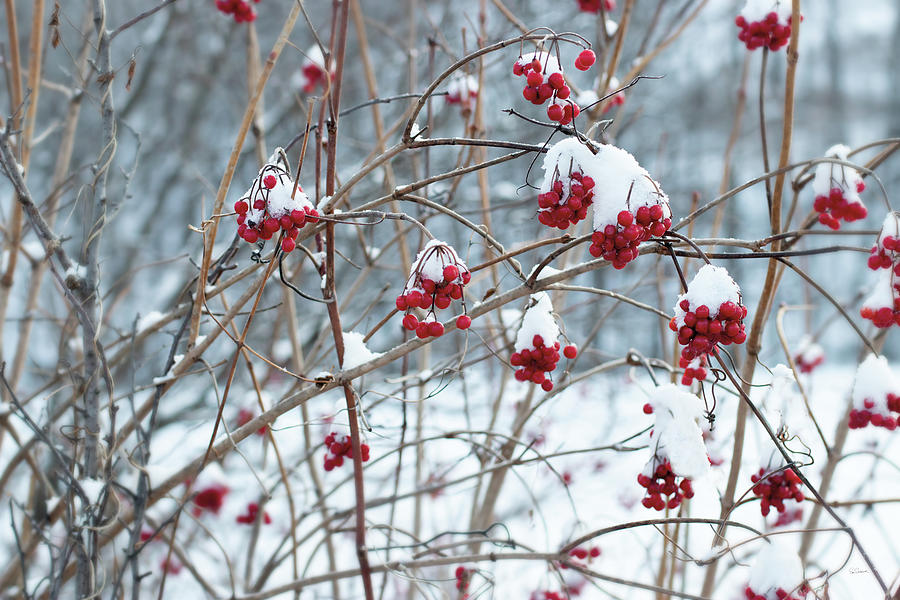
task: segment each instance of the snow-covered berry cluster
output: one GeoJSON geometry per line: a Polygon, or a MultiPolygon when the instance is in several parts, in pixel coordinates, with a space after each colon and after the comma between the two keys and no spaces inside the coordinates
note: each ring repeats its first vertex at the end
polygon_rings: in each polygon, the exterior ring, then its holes
{"type": "Polygon", "coordinates": [[[751,571],[751,575],[744,595],[747,600],[802,600],[807,597],[808,589],[805,580],[801,561],[797,553],[780,541],[764,544],[757,554],[751,571]]]}
{"type": "Polygon", "coordinates": [[[797,352],[794,357],[794,362],[801,373],[810,373],[817,367],[823,363],[825,359],[825,353],[823,348],[812,340],[809,336],[804,336],[799,343],[797,352]]]}
{"type": "MultiPolygon", "coordinates": [[[[331,432],[326,437],[324,442],[326,449],[324,460],[324,467],[325,471],[331,471],[336,467],[341,467],[344,463],[344,458],[353,460],[353,451],[351,439],[349,435],[341,435],[331,432]]],[[[370,450],[368,444],[362,443],[360,445],[361,461],[368,462],[370,455],[370,450]]]]}
{"type": "Polygon", "coordinates": [[[253,244],[260,240],[269,240],[281,229],[284,233],[281,242],[281,250],[286,253],[293,251],[296,246],[295,241],[300,229],[307,223],[317,223],[319,215],[300,186],[294,187],[294,182],[287,171],[272,162],[263,166],[247,193],[235,203],[234,208],[237,214],[238,235],[247,242],[253,244]]]}
{"type": "MultiPolygon", "coordinates": [[[[259,504],[251,501],[247,506],[245,512],[236,517],[236,522],[243,524],[251,524],[255,523],[259,513],[259,504]]],[[[262,524],[271,524],[272,520],[268,512],[263,511],[262,524]]]]}
{"type": "Polygon", "coordinates": [[[568,172],[558,170],[564,165],[557,165],[557,169],[553,174],[550,190],[538,195],[538,203],[539,207],[538,218],[539,222],[549,227],[564,229],[586,218],[588,208],[593,202],[593,190],[595,183],[591,176],[586,176],[571,163],[568,172]]]}
{"type": "MultiPolygon", "coordinates": [[[[518,367],[514,377],[519,381],[528,381],[541,386],[543,390],[549,392],[554,387],[549,375],[556,367],[560,359],[560,344],[557,340],[560,334],[559,328],[553,315],[553,309],[549,296],[544,291],[531,296],[531,304],[524,314],[522,324],[517,334],[515,349],[510,359],[511,366],[518,367]]],[[[563,351],[566,358],[573,359],[578,354],[574,345],[567,345],[563,351]]]]}
{"type": "MultiPolygon", "coordinates": [[[[255,10],[248,0],[216,0],[215,3],[217,9],[221,12],[228,15],[232,15],[236,23],[250,22],[254,21],[257,15],[255,10]]],[[[259,3],[260,0],[253,0],[254,3],[259,3]]]]}
{"type": "Polygon", "coordinates": [[[324,90],[328,85],[328,77],[325,67],[325,60],[321,50],[318,45],[313,45],[307,50],[306,55],[301,65],[301,69],[300,74],[302,78],[302,92],[306,94],[312,94],[320,85],[324,90]]]}
{"type": "MultiPolygon", "coordinates": [[[[858,195],[865,190],[865,185],[859,173],[853,168],[838,164],[827,162],[817,165],[813,187],[815,195],[814,208],[818,213],[819,222],[834,230],[840,229],[840,220],[850,222],[865,218],[868,211],[858,195]]],[[[850,151],[847,146],[839,144],[827,149],[825,158],[833,158],[846,162],[850,151]]]]}
{"type": "Polygon", "coordinates": [[[879,272],[879,277],[871,294],[864,302],[860,315],[872,321],[877,327],[885,328],[895,324],[900,325],[900,212],[891,212],[885,218],[881,232],[872,249],[868,262],[868,267],[879,272]]]}
{"type": "Polygon", "coordinates": [[[567,594],[563,592],[547,590],[541,590],[535,591],[530,595],[530,600],[567,600],[567,594]]]}
{"type": "Polygon", "coordinates": [[[792,30],[792,13],[790,1],[772,0],[748,0],[740,14],[736,17],[735,22],[739,29],[738,39],[743,42],[750,51],[763,47],[776,51],[788,44],[792,30]]]}
{"type": "Polygon", "coordinates": [[[229,487],[220,483],[213,483],[199,490],[193,498],[193,514],[198,517],[206,511],[214,515],[218,515],[223,507],[225,497],[230,491],[229,487]]]}
{"type": "Polygon", "coordinates": [[[694,494],[692,481],[704,476],[709,471],[709,459],[703,439],[703,433],[698,423],[703,414],[703,405],[698,397],[683,390],[672,384],[656,387],[643,411],[655,415],[655,424],[651,434],[651,445],[654,449],[653,454],[637,478],[639,485],[647,490],[642,502],[645,507],[660,511],[677,508],[685,498],[691,498],[694,494]]]}
{"type": "MultiPolygon", "coordinates": [[[[513,74],[526,77],[526,85],[523,89],[523,97],[537,106],[549,101],[547,112],[548,118],[563,125],[567,125],[580,114],[580,108],[570,97],[571,91],[566,82],[563,70],[557,58],[550,53],[537,51],[529,56],[520,56],[513,65],[513,74]]],[[[596,57],[592,50],[584,49],[575,60],[576,69],[587,70],[594,64],[596,57]]]]}
{"type": "Polygon", "coordinates": [[[461,600],[466,600],[469,596],[468,592],[471,582],[472,576],[475,570],[461,565],[455,569],[456,589],[461,593],[461,600]]]}
{"type": "Polygon", "coordinates": [[[653,236],[662,236],[671,226],[671,213],[667,196],[629,152],[613,146],[603,146],[597,157],[603,164],[603,173],[608,175],[598,180],[598,187],[602,189],[602,200],[595,204],[593,220],[593,231],[589,253],[595,257],[602,257],[611,262],[614,268],[621,269],[639,255],[639,245],[653,236]]]}
{"type": "Polygon", "coordinates": [[[599,12],[602,4],[604,11],[609,12],[615,10],[616,6],[616,0],[578,0],[579,8],[581,12],[597,13],[599,12]]]}
{"type": "MultiPolygon", "coordinates": [[[[411,271],[403,290],[396,300],[397,310],[406,312],[402,324],[408,331],[415,331],[418,338],[437,337],[444,334],[444,326],[436,319],[435,310],[448,308],[453,300],[462,300],[464,286],[470,282],[471,274],[454,249],[446,243],[432,239],[420,252],[412,266],[411,271]],[[426,319],[420,320],[415,313],[416,308],[427,311],[426,319]]],[[[465,304],[463,303],[464,314],[458,317],[456,324],[459,329],[467,329],[471,323],[471,319],[465,312],[465,304]]]]}
{"type": "Polygon", "coordinates": [[[761,512],[763,516],[768,516],[771,507],[775,507],[780,514],[786,511],[784,500],[793,499],[801,503],[804,499],[804,495],[801,489],[801,481],[794,470],[789,467],[784,470],[768,473],[765,468],[760,468],[757,474],[751,475],[751,481],[755,484],[752,489],[754,495],[761,499],[761,512]]]}
{"type": "Polygon", "coordinates": [[[893,431],[900,427],[900,384],[891,369],[886,358],[870,354],[858,367],[852,393],[852,406],[849,417],[849,428],[858,429],[871,425],[893,431]]]}
{"type": "Polygon", "coordinates": [[[679,363],[681,367],[686,369],[681,383],[689,386],[695,379],[703,380],[706,374],[703,363],[709,355],[716,352],[718,344],[728,345],[732,343],[741,344],[746,340],[744,321],[748,310],[742,305],[739,287],[724,268],[707,264],[700,269],[688,286],[688,290],[678,298],[675,308],[675,315],[670,322],[670,330],[677,332],[679,344],[683,346],[679,363]]]}
{"type": "Polygon", "coordinates": [[[447,104],[460,105],[464,112],[471,109],[472,103],[477,99],[479,92],[479,87],[476,78],[470,75],[462,75],[451,79],[448,85],[446,100],[447,104]]]}

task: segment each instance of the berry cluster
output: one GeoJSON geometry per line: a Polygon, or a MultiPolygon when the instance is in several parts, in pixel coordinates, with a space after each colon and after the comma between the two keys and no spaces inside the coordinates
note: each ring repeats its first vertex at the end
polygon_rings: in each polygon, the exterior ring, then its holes
{"type": "MultiPolygon", "coordinates": [[[[223,13],[232,15],[236,23],[250,22],[254,21],[257,17],[255,10],[247,0],[215,0],[216,9],[223,13]]],[[[261,0],[253,0],[254,3],[258,3],[261,0]]]]}
{"type": "Polygon", "coordinates": [[[599,12],[602,4],[604,11],[609,12],[615,10],[616,6],[616,0],[578,0],[579,8],[581,12],[597,13],[599,12]]]}
{"type": "Polygon", "coordinates": [[[818,344],[812,341],[807,335],[800,342],[798,351],[794,357],[795,364],[801,373],[809,374],[817,367],[823,363],[825,359],[825,354],[823,348],[818,344]]]}
{"type": "MultiPolygon", "coordinates": [[[[814,202],[814,209],[819,213],[818,220],[821,224],[825,225],[834,230],[838,230],[840,226],[840,220],[850,222],[862,219],[867,216],[867,209],[861,202],[845,196],[845,190],[842,186],[836,185],[829,190],[827,195],[816,195],[814,202]]],[[[861,193],[865,188],[864,182],[860,181],[856,185],[856,194],[861,193]]]]}
{"type": "Polygon", "coordinates": [[[765,594],[757,594],[749,585],[745,589],[745,596],[747,600],[802,600],[806,594],[802,589],[800,592],[801,596],[794,596],[785,591],[783,588],[777,588],[772,596],[765,594]]]}
{"type": "Polygon", "coordinates": [[[803,516],[803,508],[797,508],[793,510],[787,510],[783,513],[779,513],[777,518],[772,525],[774,527],[782,527],[802,520],[803,516]]]}
{"type": "Polygon", "coordinates": [[[667,508],[672,509],[677,508],[682,502],[684,498],[692,498],[694,493],[690,479],[679,476],[674,472],[668,459],[660,459],[655,457],[649,464],[651,474],[642,473],[638,475],[637,480],[640,485],[646,489],[646,495],[641,502],[644,507],[661,511],[667,508]]]}
{"type": "MultiPolygon", "coordinates": [[[[324,460],[324,467],[325,471],[331,471],[336,467],[341,467],[344,463],[344,457],[352,460],[353,456],[353,451],[351,439],[349,435],[344,435],[340,436],[332,432],[326,436],[325,441],[326,452],[324,460]]],[[[370,455],[369,446],[363,442],[360,446],[362,462],[368,462],[370,455]]]]}
{"type": "Polygon", "coordinates": [[[225,496],[229,493],[230,489],[223,484],[215,483],[204,488],[197,492],[193,499],[194,507],[193,514],[198,517],[206,511],[218,516],[224,503],[225,496]]]}
{"type": "MultiPolygon", "coordinates": [[[[546,375],[554,371],[560,358],[560,342],[554,342],[552,346],[545,345],[544,339],[539,335],[535,335],[532,340],[532,347],[519,350],[511,355],[510,363],[514,366],[521,367],[515,371],[515,378],[520,381],[530,381],[541,386],[544,391],[552,391],[554,385],[546,375]]],[[[567,345],[563,350],[564,355],[572,360],[578,354],[575,345],[567,345]]]]}
{"type": "Polygon", "coordinates": [[[892,431],[900,427],[900,417],[893,413],[900,413],[900,384],[885,358],[871,354],[858,367],[851,396],[853,404],[849,416],[849,428],[860,429],[870,425],[887,429],[892,431]]]}
{"type": "Polygon", "coordinates": [[[474,569],[464,567],[461,565],[455,569],[456,589],[461,593],[461,600],[466,600],[469,596],[468,591],[474,571],[474,569]]]}
{"type": "MultiPolygon", "coordinates": [[[[877,427],[882,427],[891,431],[895,430],[900,424],[900,416],[896,417],[875,410],[876,406],[875,400],[868,398],[863,401],[865,407],[859,410],[855,409],[851,409],[849,417],[849,428],[854,429],[859,429],[871,425],[877,427]]],[[[900,394],[888,393],[885,399],[885,404],[888,411],[893,412],[900,413],[900,394]]]]}
{"type": "MultiPolygon", "coordinates": [[[[565,80],[562,69],[557,59],[549,53],[536,52],[529,58],[520,56],[513,66],[513,75],[526,77],[526,85],[523,89],[523,97],[537,106],[549,101],[547,112],[548,118],[563,125],[567,125],[580,114],[580,109],[576,103],[570,99],[571,91],[565,80]]],[[[578,70],[588,70],[596,60],[596,55],[591,49],[585,49],[579,54],[574,63],[578,70]]]]}
{"type": "MultiPolygon", "coordinates": [[[[436,320],[435,309],[447,309],[453,300],[461,300],[463,296],[463,289],[471,280],[471,274],[465,264],[450,245],[432,239],[418,255],[402,292],[396,299],[396,309],[406,313],[402,321],[403,327],[410,331],[415,331],[418,338],[438,337],[444,334],[443,324],[436,320]],[[413,311],[417,309],[428,311],[425,320],[420,320],[413,311]]],[[[457,318],[456,325],[458,329],[467,329],[471,324],[471,319],[465,312],[465,304],[463,303],[464,314],[457,318]]]]}
{"type": "Polygon", "coordinates": [[[871,321],[878,327],[885,328],[895,324],[900,325],[900,213],[892,212],[886,216],[881,232],[872,249],[868,262],[869,269],[880,271],[880,277],[872,294],[865,302],[860,314],[871,321]]]}
{"type": "Polygon", "coordinates": [[[586,176],[576,166],[570,166],[568,175],[562,174],[558,171],[554,173],[550,190],[538,195],[539,210],[538,215],[539,222],[549,227],[564,229],[586,218],[588,208],[593,202],[595,181],[590,176],[586,176]]]}
{"type": "Polygon", "coordinates": [[[647,206],[641,206],[634,211],[623,210],[618,213],[615,223],[606,224],[602,229],[595,229],[589,251],[593,257],[602,257],[611,262],[615,269],[622,269],[629,262],[635,259],[639,254],[638,245],[652,237],[660,237],[671,227],[671,214],[668,209],[668,205],[660,203],[647,206]]]}
{"type": "Polygon", "coordinates": [[[695,379],[702,380],[707,373],[700,358],[708,359],[708,355],[716,352],[718,344],[728,345],[732,343],[741,344],[747,339],[743,321],[748,311],[741,303],[739,289],[724,268],[706,265],[701,268],[688,287],[688,291],[681,295],[675,308],[675,316],[670,322],[670,330],[677,332],[679,344],[683,346],[679,364],[686,369],[682,379],[682,385],[690,385],[695,379]]]}
{"type": "MultiPolygon", "coordinates": [[[[236,522],[243,524],[254,524],[257,518],[259,511],[259,504],[252,502],[247,505],[246,511],[242,514],[236,517],[236,522]]],[[[263,524],[271,524],[272,520],[268,512],[263,512],[263,524]]]]}
{"type": "MultiPolygon", "coordinates": [[[[818,218],[819,222],[834,230],[840,229],[840,220],[851,222],[866,217],[867,211],[859,196],[865,189],[865,185],[858,171],[848,166],[831,162],[822,162],[816,168],[813,189],[815,194],[814,209],[819,213],[818,218]]],[[[828,149],[825,154],[825,158],[831,158],[848,163],[850,148],[842,144],[837,144],[828,149]]]]}
{"type": "Polygon", "coordinates": [[[769,12],[762,18],[758,20],[750,20],[742,14],[736,17],[735,22],[740,29],[738,39],[743,42],[750,51],[761,47],[765,47],[772,51],[776,51],[788,44],[792,29],[792,19],[790,15],[790,7],[786,19],[774,11],[769,12]]]}
{"type": "Polygon", "coordinates": [[[296,246],[295,241],[300,229],[307,223],[317,223],[319,215],[299,185],[294,190],[294,183],[287,171],[274,164],[266,164],[260,171],[248,192],[235,203],[234,208],[237,215],[238,235],[247,242],[253,244],[260,240],[270,240],[280,229],[285,233],[280,242],[282,251],[289,254],[296,246]]]}
{"type": "Polygon", "coordinates": [[[761,512],[763,516],[767,516],[773,506],[780,513],[785,513],[784,501],[792,498],[798,502],[804,501],[804,495],[801,490],[801,481],[794,470],[790,467],[782,471],[766,474],[766,468],[760,468],[759,472],[751,477],[751,481],[755,484],[752,489],[754,495],[761,499],[761,512]]]}
{"type": "Polygon", "coordinates": [[[446,102],[453,105],[460,105],[464,112],[471,109],[471,105],[478,96],[479,92],[479,88],[477,80],[473,77],[469,75],[462,75],[451,80],[448,86],[446,102]]]}
{"type": "Polygon", "coordinates": [[[569,552],[569,556],[581,560],[589,560],[599,557],[601,553],[601,549],[595,545],[587,549],[580,547],[573,549],[569,552]]]}

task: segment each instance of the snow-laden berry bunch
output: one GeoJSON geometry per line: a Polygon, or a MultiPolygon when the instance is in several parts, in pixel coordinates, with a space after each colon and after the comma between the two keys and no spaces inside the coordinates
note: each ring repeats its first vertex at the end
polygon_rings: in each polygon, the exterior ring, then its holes
{"type": "Polygon", "coordinates": [[[307,50],[306,55],[301,65],[302,87],[302,92],[306,94],[311,94],[320,86],[325,89],[328,85],[328,78],[325,68],[325,60],[321,50],[318,45],[313,45],[307,50]]]}
{"type": "MultiPolygon", "coordinates": [[[[834,230],[840,229],[840,220],[852,222],[866,217],[868,211],[858,195],[865,190],[865,185],[858,171],[850,167],[825,161],[817,166],[813,183],[813,189],[815,194],[814,209],[819,213],[818,218],[819,222],[834,230]]],[[[846,145],[837,144],[826,151],[825,157],[847,162],[850,150],[846,145]]]]}
{"type": "MultiPolygon", "coordinates": [[[[216,0],[215,3],[217,9],[221,12],[228,15],[232,15],[236,23],[250,22],[254,21],[257,15],[255,10],[248,0],[216,0]]],[[[260,0],[253,0],[254,3],[259,3],[260,0]]]]}
{"type": "Polygon", "coordinates": [[[698,397],[683,390],[672,384],[656,387],[643,411],[655,415],[655,423],[650,435],[653,454],[637,478],[638,484],[647,490],[642,505],[659,511],[677,508],[685,498],[694,497],[692,481],[706,475],[709,469],[709,461],[699,421],[703,416],[704,406],[698,397]]]}
{"type": "Polygon", "coordinates": [[[616,0],[578,0],[579,9],[583,12],[598,13],[602,4],[604,11],[609,12],[615,10],[616,6],[616,0]]]}
{"type": "Polygon", "coordinates": [[[681,383],[689,386],[695,379],[704,380],[706,372],[703,366],[708,359],[708,355],[716,352],[718,344],[728,345],[732,343],[741,344],[747,339],[743,320],[747,314],[747,309],[741,303],[740,289],[724,268],[707,264],[702,267],[689,284],[687,291],[679,296],[675,308],[675,315],[670,322],[670,330],[677,332],[679,344],[683,346],[679,364],[685,371],[681,383]]]}
{"type": "MultiPolygon", "coordinates": [[[[471,274],[454,249],[446,243],[431,239],[419,253],[411,268],[411,272],[401,293],[396,300],[397,310],[406,312],[402,324],[408,331],[415,331],[418,338],[437,337],[444,333],[444,326],[436,319],[435,310],[448,308],[453,300],[462,300],[464,287],[471,279],[471,274]],[[420,320],[415,313],[416,308],[427,311],[425,319],[420,320]]],[[[468,329],[472,320],[465,313],[465,305],[463,304],[464,314],[458,317],[456,324],[459,329],[468,329]]]]}
{"type": "MultiPolygon", "coordinates": [[[[324,461],[324,471],[331,471],[337,467],[341,467],[344,463],[344,457],[352,461],[353,457],[353,451],[352,442],[350,436],[345,434],[342,435],[331,432],[326,437],[324,443],[326,450],[324,461]]],[[[370,455],[370,450],[368,444],[360,444],[361,461],[368,462],[370,455]]]]}
{"type": "Polygon", "coordinates": [[[455,571],[456,588],[460,593],[460,600],[466,600],[469,596],[468,592],[475,569],[466,567],[460,564],[455,571]]]}
{"type": "Polygon", "coordinates": [[[792,29],[792,9],[790,1],[784,0],[748,0],[735,21],[739,29],[738,39],[743,42],[750,51],[762,47],[775,51],[788,44],[792,29]]]}
{"type": "MultiPolygon", "coordinates": [[[[259,505],[255,502],[249,502],[245,511],[245,512],[236,517],[236,522],[242,524],[247,524],[251,525],[256,522],[259,512],[259,505]]],[[[272,520],[268,512],[263,511],[262,524],[271,524],[272,520]]]]}
{"type": "Polygon", "coordinates": [[[760,468],[757,474],[751,475],[751,481],[755,484],[752,489],[754,495],[761,499],[761,514],[766,517],[773,506],[780,513],[784,513],[786,509],[783,501],[791,499],[801,502],[805,499],[801,489],[801,481],[794,470],[789,468],[768,473],[766,468],[760,468]]]}
{"type": "Polygon", "coordinates": [[[817,367],[823,363],[825,359],[825,353],[823,348],[812,340],[809,336],[804,336],[798,345],[798,349],[794,357],[795,364],[801,373],[810,373],[817,367]]]}
{"type": "Polygon", "coordinates": [[[575,138],[568,138],[557,143],[548,150],[543,162],[544,178],[538,198],[539,211],[538,220],[546,226],[564,229],[586,218],[588,207],[593,205],[595,180],[590,174],[597,163],[596,156],[575,138]]]}
{"type": "MultiPolygon", "coordinates": [[[[523,97],[537,106],[549,101],[547,112],[548,118],[563,125],[567,125],[580,114],[580,108],[570,97],[571,91],[566,82],[559,60],[550,52],[535,51],[534,53],[519,57],[513,65],[513,74],[526,77],[526,84],[523,90],[523,97]]],[[[575,60],[575,67],[580,70],[587,70],[594,64],[596,57],[592,50],[584,48],[575,60]]]]}
{"type": "Polygon", "coordinates": [[[892,431],[900,427],[900,384],[890,367],[886,358],[870,354],[858,367],[852,392],[852,406],[849,416],[849,428],[860,429],[870,425],[887,429],[892,431]]]}
{"type": "MultiPolygon", "coordinates": [[[[522,324],[517,334],[514,351],[510,359],[511,366],[518,367],[515,373],[515,378],[520,381],[528,381],[541,386],[543,390],[549,392],[554,388],[549,374],[554,371],[560,358],[560,344],[557,340],[560,331],[555,319],[549,295],[544,292],[540,292],[531,296],[529,308],[524,313],[522,324]]],[[[567,358],[572,359],[576,357],[578,351],[574,345],[567,345],[563,351],[567,358]]]]}
{"type": "Polygon", "coordinates": [[[891,212],[885,218],[881,232],[872,249],[868,262],[868,267],[879,272],[879,277],[871,294],[864,302],[860,315],[872,321],[877,327],[885,328],[895,324],[900,325],[900,213],[891,212]]]}
{"type": "Polygon", "coordinates": [[[598,174],[593,220],[592,242],[589,251],[592,256],[601,257],[611,262],[614,268],[621,269],[639,255],[639,245],[653,236],[660,237],[671,227],[671,212],[667,195],[630,153],[615,146],[605,145],[601,147],[595,158],[601,167],[598,174]]]}
{"type": "Polygon", "coordinates": [[[460,75],[450,80],[447,90],[446,103],[453,105],[459,105],[465,114],[466,110],[471,110],[472,103],[477,99],[479,92],[479,88],[477,80],[472,75],[460,75]]]}
{"type": "Polygon", "coordinates": [[[796,552],[778,540],[764,545],[757,554],[751,571],[751,575],[745,591],[745,599],[750,600],[802,600],[806,598],[808,589],[806,585],[802,563],[796,552]]]}
{"type": "Polygon", "coordinates": [[[285,231],[281,242],[281,249],[287,254],[296,247],[295,241],[300,229],[307,223],[317,223],[318,213],[300,186],[296,185],[286,170],[270,161],[262,167],[247,193],[235,203],[234,208],[237,214],[238,235],[247,242],[252,244],[260,240],[269,240],[280,230],[285,231]]]}

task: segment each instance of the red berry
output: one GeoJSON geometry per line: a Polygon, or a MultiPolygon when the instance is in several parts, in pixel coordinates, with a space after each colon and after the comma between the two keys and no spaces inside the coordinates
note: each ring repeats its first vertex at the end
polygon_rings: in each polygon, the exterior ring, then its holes
{"type": "Polygon", "coordinates": [[[576,60],[575,66],[580,70],[588,70],[594,63],[596,59],[596,55],[592,50],[588,49],[584,49],[578,56],[576,60]]]}
{"type": "Polygon", "coordinates": [[[466,315],[462,315],[457,318],[456,325],[458,329],[464,330],[469,328],[471,324],[471,318],[466,315]]]}
{"type": "Polygon", "coordinates": [[[577,349],[575,345],[566,345],[563,351],[564,356],[569,359],[574,359],[577,355],[577,349]]]}

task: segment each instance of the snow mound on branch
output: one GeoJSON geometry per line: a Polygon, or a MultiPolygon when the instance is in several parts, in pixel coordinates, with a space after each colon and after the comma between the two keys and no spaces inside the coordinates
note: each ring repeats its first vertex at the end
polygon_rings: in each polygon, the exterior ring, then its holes
{"type": "Polygon", "coordinates": [[[886,399],[888,395],[900,393],[900,383],[891,369],[887,360],[884,356],[877,356],[871,353],[858,367],[852,391],[852,399],[854,407],[858,410],[867,410],[889,416],[886,399]],[[874,401],[875,405],[871,408],[866,408],[864,402],[867,400],[874,401]]]}
{"type": "Polygon", "coordinates": [[[343,369],[351,369],[367,362],[381,356],[381,353],[372,352],[365,344],[363,335],[354,331],[343,333],[344,351],[343,369]]]}
{"type": "Polygon", "coordinates": [[[700,398],[672,384],[658,386],[652,393],[649,401],[656,419],[652,435],[657,441],[656,454],[668,458],[673,471],[680,476],[695,480],[707,474],[709,470],[709,461],[699,422],[703,417],[705,408],[700,398]]]}
{"type": "Polygon", "coordinates": [[[757,554],[756,559],[751,570],[751,575],[748,585],[756,594],[763,595],[769,600],[777,600],[776,590],[781,589],[789,593],[801,585],[804,580],[804,573],[801,560],[797,553],[790,547],[779,541],[765,544],[757,554]]]}
{"type": "Polygon", "coordinates": [[[759,21],[763,21],[769,13],[774,12],[779,16],[779,22],[786,22],[787,18],[792,15],[792,9],[791,2],[783,0],[748,0],[740,13],[748,22],[759,21]]]}
{"type": "Polygon", "coordinates": [[[863,302],[862,309],[869,309],[876,311],[883,307],[893,307],[894,303],[895,285],[892,269],[879,269],[876,282],[870,293],[863,302]]]}
{"type": "Polygon", "coordinates": [[[446,243],[436,239],[431,239],[417,255],[406,283],[405,290],[409,291],[416,289],[424,291],[416,286],[416,275],[437,282],[443,281],[443,268],[450,265],[456,266],[461,274],[469,269],[453,247],[446,243]]]}
{"type": "MultiPolygon", "coordinates": [[[[832,187],[840,187],[844,193],[844,199],[849,203],[862,203],[857,188],[858,184],[862,182],[860,174],[853,168],[828,162],[817,165],[813,185],[814,193],[818,196],[828,196],[832,187]]],[[[842,144],[837,144],[828,149],[825,154],[825,158],[835,158],[847,162],[850,148],[842,144]]]]}
{"type": "Polygon", "coordinates": [[[556,56],[548,52],[536,51],[532,53],[527,53],[517,59],[516,63],[523,66],[534,61],[536,59],[540,61],[545,78],[552,74],[558,72],[562,74],[563,70],[556,56]]]}
{"type": "Polygon", "coordinates": [[[545,292],[540,292],[531,296],[533,304],[525,311],[520,329],[517,334],[515,345],[515,350],[531,349],[533,345],[532,341],[535,335],[540,335],[543,339],[545,345],[552,346],[559,336],[560,331],[553,314],[553,307],[549,295],[545,292]]]}

